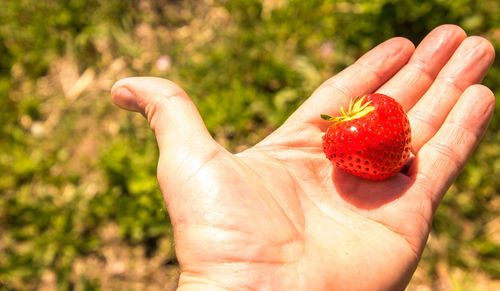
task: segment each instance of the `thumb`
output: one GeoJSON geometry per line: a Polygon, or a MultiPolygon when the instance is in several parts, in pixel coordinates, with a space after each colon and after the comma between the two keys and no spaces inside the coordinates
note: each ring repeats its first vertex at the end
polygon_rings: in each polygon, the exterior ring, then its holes
{"type": "Polygon", "coordinates": [[[162,158],[167,158],[168,164],[175,168],[187,157],[204,159],[204,157],[211,156],[221,149],[208,132],[197,109],[184,90],[174,83],[165,79],[150,77],[134,77],[122,79],[115,83],[111,90],[111,97],[115,104],[124,109],[140,112],[146,117],[156,137],[162,158]]]}

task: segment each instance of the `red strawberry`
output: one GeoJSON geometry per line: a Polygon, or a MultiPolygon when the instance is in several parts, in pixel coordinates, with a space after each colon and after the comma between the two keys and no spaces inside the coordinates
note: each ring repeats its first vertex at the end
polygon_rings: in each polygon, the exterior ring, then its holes
{"type": "Polygon", "coordinates": [[[329,160],[338,167],[357,176],[371,180],[381,180],[389,178],[399,172],[405,164],[410,155],[410,149],[411,135],[409,121],[401,105],[392,98],[382,94],[371,94],[352,100],[347,113],[341,108],[342,116],[336,117],[321,115],[324,120],[335,122],[328,129],[323,137],[323,150],[329,160]]]}

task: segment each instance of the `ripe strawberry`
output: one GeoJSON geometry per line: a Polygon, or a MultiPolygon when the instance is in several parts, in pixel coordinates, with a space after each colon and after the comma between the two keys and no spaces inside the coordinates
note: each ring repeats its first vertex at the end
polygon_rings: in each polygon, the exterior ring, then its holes
{"type": "Polygon", "coordinates": [[[323,137],[323,150],[329,160],[338,167],[357,176],[371,180],[384,180],[394,175],[400,171],[410,155],[410,149],[411,135],[409,121],[401,105],[392,98],[382,94],[371,94],[352,100],[347,113],[341,108],[342,116],[334,117],[326,115],[320,115],[324,120],[335,122],[328,129],[323,137]]]}

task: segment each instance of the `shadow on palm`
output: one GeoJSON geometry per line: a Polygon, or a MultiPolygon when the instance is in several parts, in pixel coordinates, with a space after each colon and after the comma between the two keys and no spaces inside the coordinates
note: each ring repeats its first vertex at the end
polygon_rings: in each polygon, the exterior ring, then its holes
{"type": "Polygon", "coordinates": [[[410,178],[401,172],[387,180],[373,182],[352,175],[340,169],[335,167],[332,172],[332,180],[336,191],[343,200],[356,208],[366,210],[371,210],[379,208],[388,203],[401,198],[411,185],[412,183],[410,178]]]}

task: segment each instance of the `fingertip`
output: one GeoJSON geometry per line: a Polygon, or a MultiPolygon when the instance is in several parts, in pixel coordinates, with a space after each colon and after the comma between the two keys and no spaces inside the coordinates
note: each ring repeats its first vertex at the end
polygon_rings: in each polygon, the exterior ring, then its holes
{"type": "Polygon", "coordinates": [[[415,45],[412,41],[407,38],[403,37],[395,37],[389,40],[399,45],[404,49],[408,50],[406,51],[411,51],[415,50],[415,45]]]}
{"type": "Polygon", "coordinates": [[[118,87],[122,87],[127,81],[127,80],[131,78],[124,78],[122,79],[121,79],[115,82],[111,88],[111,92],[115,91],[118,87]]]}
{"type": "Polygon", "coordinates": [[[495,96],[492,90],[486,86],[481,84],[475,84],[470,86],[464,91],[463,96],[473,96],[475,103],[479,102],[483,105],[484,109],[483,114],[486,116],[493,114],[495,106],[496,100],[495,96]]]}
{"type": "Polygon", "coordinates": [[[397,36],[399,37],[394,37],[387,40],[376,47],[376,48],[380,47],[385,48],[387,47],[399,52],[402,55],[410,55],[414,52],[415,48],[415,46],[413,42],[407,38],[397,36]]]}
{"type": "Polygon", "coordinates": [[[111,97],[113,102],[120,108],[132,111],[139,111],[140,109],[138,105],[136,95],[127,88],[122,86],[113,86],[112,90],[111,91],[111,97]]]}
{"type": "Polygon", "coordinates": [[[434,29],[422,40],[417,49],[422,54],[433,59],[437,59],[441,58],[447,61],[452,54],[460,45],[467,37],[466,33],[463,29],[458,26],[449,24],[438,26],[438,27],[434,29]],[[439,55],[442,54],[443,56],[439,55]]]}
{"type": "Polygon", "coordinates": [[[432,30],[429,34],[429,35],[436,34],[446,34],[451,35],[449,34],[455,35],[464,39],[467,37],[467,34],[464,29],[463,30],[460,26],[453,24],[444,24],[438,26],[432,30]]]}
{"type": "Polygon", "coordinates": [[[420,42],[412,59],[410,62],[414,67],[416,67],[431,78],[435,78],[442,68],[454,53],[464,40],[467,37],[465,32],[459,26],[446,24],[438,27],[433,30],[420,42]]]}
{"type": "Polygon", "coordinates": [[[473,93],[476,95],[484,95],[489,97],[487,98],[493,98],[494,101],[494,94],[490,88],[482,84],[474,84],[470,86],[464,91],[464,93],[468,92],[473,93]]]}
{"type": "Polygon", "coordinates": [[[115,83],[112,88],[112,92],[117,88],[122,87],[126,88],[135,95],[138,99],[138,103],[142,106],[142,103],[150,101],[155,98],[161,97],[176,96],[182,96],[187,95],[181,87],[172,81],[163,78],[153,77],[130,77],[119,80],[115,83]]]}
{"type": "Polygon", "coordinates": [[[495,105],[495,98],[493,92],[486,86],[479,84],[475,84],[466,88],[449,114],[441,128],[452,128],[456,127],[462,130],[469,132],[468,137],[469,139],[472,135],[475,139],[479,140],[484,133],[490,121],[494,111],[495,105]]]}
{"type": "Polygon", "coordinates": [[[118,81],[111,87],[111,98],[116,105],[124,109],[134,111],[138,111],[146,114],[145,110],[148,104],[161,105],[170,97],[180,97],[183,99],[189,99],[183,89],[173,82],[166,79],[154,77],[128,77],[118,81]]]}
{"type": "Polygon", "coordinates": [[[464,59],[467,58],[474,60],[473,66],[478,67],[480,64],[482,68],[486,70],[492,65],[495,57],[495,49],[491,42],[485,38],[480,36],[468,36],[462,43],[459,49],[459,53],[457,59],[462,58],[464,59]]]}
{"type": "Polygon", "coordinates": [[[495,53],[496,55],[495,49],[492,43],[487,39],[483,37],[479,36],[469,36],[465,41],[470,44],[471,47],[474,47],[474,51],[482,58],[480,59],[485,59],[487,63],[491,66],[495,58],[495,53]]]}
{"type": "Polygon", "coordinates": [[[356,61],[356,64],[360,64],[369,69],[373,72],[377,73],[380,82],[384,82],[406,64],[412,55],[415,49],[414,44],[409,40],[403,37],[394,37],[378,45],[356,61]]]}
{"type": "Polygon", "coordinates": [[[483,91],[485,95],[485,97],[489,103],[493,105],[494,108],[496,101],[496,97],[494,93],[490,88],[486,86],[481,84],[477,84],[476,86],[480,87],[483,91]]]}

